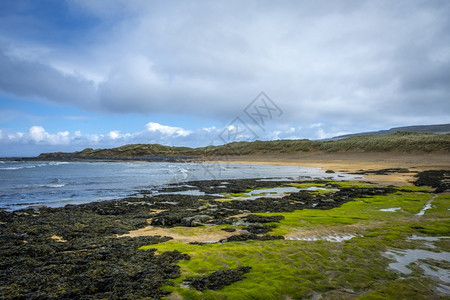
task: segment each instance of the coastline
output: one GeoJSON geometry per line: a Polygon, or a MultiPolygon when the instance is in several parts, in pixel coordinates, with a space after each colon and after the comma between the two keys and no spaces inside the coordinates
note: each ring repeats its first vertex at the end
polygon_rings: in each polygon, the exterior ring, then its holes
{"type": "MultiPolygon", "coordinates": [[[[306,166],[336,171],[367,173],[362,180],[342,181],[325,180],[275,181],[261,181],[254,179],[227,180],[225,189],[223,180],[210,180],[190,182],[191,187],[175,186],[168,188],[170,192],[196,189],[207,193],[201,196],[189,193],[149,196],[145,193],[114,201],[95,202],[58,208],[41,207],[11,212],[0,211],[0,227],[3,243],[0,247],[1,262],[5,269],[2,281],[6,299],[17,297],[80,297],[91,296],[103,298],[118,297],[145,297],[174,299],[188,297],[195,299],[239,296],[243,294],[253,297],[266,293],[275,297],[310,298],[319,295],[325,299],[355,295],[390,295],[397,298],[448,295],[449,283],[416,271],[411,279],[388,268],[392,260],[384,256],[392,249],[429,249],[444,254],[450,251],[447,226],[450,197],[449,192],[439,193],[428,187],[415,187],[412,182],[420,172],[427,170],[449,169],[449,159],[440,155],[424,156],[367,156],[344,156],[335,154],[318,156],[268,156],[236,157],[218,162],[306,166]],[[222,281],[230,278],[230,288],[217,289],[213,284],[205,290],[198,290],[185,284],[194,278],[209,281],[214,274],[222,281]],[[272,191],[284,186],[298,189],[292,192],[274,195],[272,191]],[[262,193],[257,200],[245,200],[249,191],[262,193]],[[225,192],[225,200],[211,195],[225,192]],[[240,268],[246,268],[246,276],[239,273],[240,268]],[[371,171],[384,173],[377,176],[371,171]]],[[[426,262],[429,269],[445,270],[445,265],[426,262]]]]}
{"type": "MultiPolygon", "coordinates": [[[[450,169],[450,155],[443,153],[415,154],[396,153],[376,153],[319,153],[307,154],[285,155],[269,155],[247,156],[236,157],[230,156],[223,160],[216,162],[223,163],[256,164],[315,167],[320,168],[323,170],[332,170],[336,172],[340,172],[353,174],[365,171],[387,169],[404,168],[414,172],[420,172],[426,170],[433,170],[450,169]]],[[[397,173],[395,174],[376,175],[374,174],[364,174],[365,180],[384,185],[410,185],[414,178],[415,173],[397,173]]]]}

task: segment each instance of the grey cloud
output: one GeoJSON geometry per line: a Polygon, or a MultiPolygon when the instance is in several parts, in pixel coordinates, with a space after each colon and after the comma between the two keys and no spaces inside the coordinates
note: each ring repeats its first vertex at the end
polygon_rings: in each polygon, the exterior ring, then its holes
{"type": "Polygon", "coordinates": [[[7,49],[4,47],[0,49],[0,90],[20,96],[35,98],[39,98],[63,104],[78,106],[87,109],[96,109],[95,92],[93,83],[81,77],[65,74],[47,65],[37,62],[28,61],[15,57],[10,56],[5,53],[7,49]]]}
{"type": "Polygon", "coordinates": [[[282,122],[310,123],[324,120],[342,126],[388,126],[399,121],[410,123],[419,120],[432,123],[446,121],[448,110],[450,49],[449,26],[450,5],[445,1],[281,1],[174,2],[166,4],[143,1],[116,2],[114,14],[104,14],[101,8],[109,2],[91,4],[87,1],[74,1],[110,23],[114,18],[117,22],[112,29],[97,35],[91,32],[94,43],[85,46],[95,55],[86,57],[84,65],[92,61],[91,67],[103,73],[103,79],[95,90],[93,83],[81,76],[65,75],[43,62],[37,63],[14,60],[4,55],[0,57],[1,70],[0,89],[25,96],[35,95],[56,102],[105,112],[160,113],[188,114],[226,122],[241,114],[246,105],[261,91],[265,91],[285,112],[282,122]]]}

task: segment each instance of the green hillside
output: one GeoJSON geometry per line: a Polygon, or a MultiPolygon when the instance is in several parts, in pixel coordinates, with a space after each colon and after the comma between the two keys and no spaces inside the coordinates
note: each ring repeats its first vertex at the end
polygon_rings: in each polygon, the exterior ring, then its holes
{"type": "Polygon", "coordinates": [[[135,158],[151,156],[196,157],[203,157],[223,155],[243,155],[276,154],[304,152],[394,152],[417,153],[442,152],[450,152],[450,134],[419,133],[403,132],[396,132],[396,133],[385,135],[378,135],[356,136],[334,141],[288,140],[264,141],[242,142],[235,142],[219,146],[212,146],[196,148],[164,146],[157,144],[139,144],[127,145],[115,148],[107,149],[97,149],[87,148],[80,152],[68,153],[44,153],[38,156],[42,159],[89,159],[112,158],[135,158]]]}

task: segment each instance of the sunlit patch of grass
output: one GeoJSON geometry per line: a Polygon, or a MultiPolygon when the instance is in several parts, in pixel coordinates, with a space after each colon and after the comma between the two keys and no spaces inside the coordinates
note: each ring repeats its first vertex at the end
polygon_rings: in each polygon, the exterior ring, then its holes
{"type": "Polygon", "coordinates": [[[368,222],[379,221],[383,221],[401,218],[407,218],[419,212],[430,198],[430,194],[425,193],[397,192],[396,194],[384,195],[356,199],[346,203],[340,207],[328,210],[308,209],[295,211],[291,213],[277,213],[259,214],[268,216],[275,215],[282,215],[286,218],[277,223],[272,223],[278,227],[272,230],[273,234],[278,235],[283,235],[288,233],[291,229],[304,228],[317,228],[317,226],[328,226],[349,225],[359,223],[367,224],[368,222]],[[400,207],[401,209],[395,212],[384,212],[380,210],[394,207],[400,207]]]}

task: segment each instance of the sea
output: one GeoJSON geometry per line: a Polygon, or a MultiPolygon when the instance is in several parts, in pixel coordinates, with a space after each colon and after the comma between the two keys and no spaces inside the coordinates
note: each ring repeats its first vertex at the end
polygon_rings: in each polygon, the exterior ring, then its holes
{"type": "Polygon", "coordinates": [[[46,161],[0,161],[0,209],[11,211],[31,207],[47,206],[52,207],[60,207],[69,204],[79,204],[97,201],[119,199],[134,195],[144,189],[155,194],[160,189],[172,184],[182,184],[189,181],[204,180],[217,180],[258,178],[266,180],[287,180],[328,178],[333,179],[354,179],[356,175],[337,173],[329,174],[318,168],[289,166],[245,164],[211,163],[128,162],[68,162],[46,161]]]}

